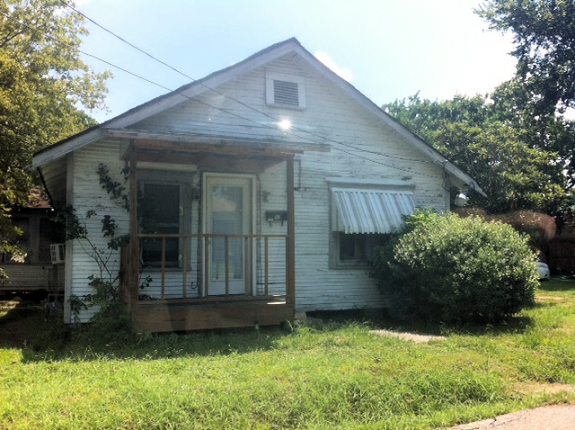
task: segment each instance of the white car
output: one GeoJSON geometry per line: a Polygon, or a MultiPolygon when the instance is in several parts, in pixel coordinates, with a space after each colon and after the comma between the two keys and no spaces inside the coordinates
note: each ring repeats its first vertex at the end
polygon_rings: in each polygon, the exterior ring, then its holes
{"type": "Polygon", "coordinates": [[[542,262],[538,262],[536,263],[537,267],[537,270],[539,275],[539,279],[542,280],[549,280],[550,278],[550,272],[549,268],[547,264],[542,262]]]}

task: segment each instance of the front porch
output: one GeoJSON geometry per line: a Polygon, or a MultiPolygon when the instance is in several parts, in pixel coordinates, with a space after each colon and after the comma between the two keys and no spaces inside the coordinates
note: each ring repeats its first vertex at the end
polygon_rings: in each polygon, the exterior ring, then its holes
{"type": "Polygon", "coordinates": [[[307,150],[324,151],[330,150],[323,145],[251,141],[233,138],[144,133],[109,130],[109,137],[129,140],[129,144],[122,158],[129,164],[130,212],[129,244],[121,251],[121,292],[136,330],[158,332],[244,327],[279,324],[294,319],[296,293],[295,274],[294,156],[307,150]],[[159,169],[168,164],[191,165],[199,182],[178,195],[188,197],[179,210],[186,220],[175,233],[164,230],[143,233],[138,208],[142,185],[151,184],[145,191],[156,190],[160,201],[173,184],[165,177],[160,181],[155,177],[146,181],[145,174],[150,175],[150,169],[159,169]],[[275,202],[274,211],[264,212],[265,193],[255,179],[269,168],[277,169],[267,182],[280,183],[284,200],[275,202]],[[282,213],[280,230],[271,228],[270,213],[282,213]],[[154,278],[153,287],[139,288],[151,274],[154,278]],[[279,166],[285,166],[285,177],[276,176],[279,166]],[[139,163],[145,164],[148,171],[138,170],[139,163]],[[198,214],[193,223],[188,212],[198,214]],[[281,234],[265,234],[281,230],[281,234]],[[154,261],[147,265],[146,259],[154,261]],[[243,215],[238,217],[238,209],[243,215]]]}

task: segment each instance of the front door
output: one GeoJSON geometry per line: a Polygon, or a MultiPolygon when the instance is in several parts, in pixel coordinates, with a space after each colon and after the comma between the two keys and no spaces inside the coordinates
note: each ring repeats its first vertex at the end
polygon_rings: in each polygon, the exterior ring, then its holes
{"type": "Polygon", "coordinates": [[[252,233],[253,223],[253,191],[254,181],[252,176],[245,176],[206,174],[204,191],[205,201],[205,233],[218,235],[209,239],[209,245],[209,295],[242,294],[251,292],[252,286],[247,284],[249,278],[247,272],[251,266],[252,262],[246,260],[246,238],[240,236],[252,233]]]}

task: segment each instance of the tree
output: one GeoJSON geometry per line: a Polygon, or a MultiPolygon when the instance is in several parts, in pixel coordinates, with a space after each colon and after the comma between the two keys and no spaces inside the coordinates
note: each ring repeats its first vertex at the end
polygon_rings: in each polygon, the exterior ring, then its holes
{"type": "Polygon", "coordinates": [[[0,236],[4,237],[0,249],[10,235],[9,216],[11,206],[25,204],[34,178],[24,171],[30,164],[33,153],[53,143],[96,124],[82,109],[90,110],[102,106],[106,91],[105,80],[111,75],[107,72],[95,73],[82,61],[80,52],[81,36],[87,35],[86,29],[82,26],[83,18],[73,12],[57,0],[0,0],[0,227],[0,236]]]}
{"type": "Polygon", "coordinates": [[[513,32],[515,49],[510,53],[518,59],[517,76],[524,89],[536,103],[538,113],[546,115],[553,114],[557,111],[561,113],[568,107],[575,108],[575,2],[571,0],[488,0],[475,12],[489,22],[490,28],[504,32],[509,31],[513,32]]]}
{"type": "Polygon", "coordinates": [[[521,130],[521,140],[533,148],[540,148],[558,154],[553,166],[562,167],[562,176],[565,181],[565,190],[569,192],[575,185],[575,144],[575,122],[553,112],[548,114],[542,114],[539,108],[538,99],[527,91],[517,78],[499,85],[490,96],[494,118],[517,130],[521,130]]]}
{"type": "MultiPolygon", "coordinates": [[[[489,197],[485,198],[473,193],[469,204],[483,208],[492,213],[500,213],[520,209],[528,209],[555,215],[560,213],[565,206],[568,186],[559,154],[554,145],[547,141],[550,135],[545,132],[551,128],[541,126],[537,128],[528,122],[524,114],[523,106],[517,104],[515,113],[510,110],[511,99],[504,97],[502,88],[496,99],[485,96],[466,97],[457,95],[453,100],[439,102],[420,99],[418,95],[382,107],[407,127],[449,158],[476,179],[489,197]]],[[[558,126],[555,134],[559,134],[560,127],[558,126]]]]}

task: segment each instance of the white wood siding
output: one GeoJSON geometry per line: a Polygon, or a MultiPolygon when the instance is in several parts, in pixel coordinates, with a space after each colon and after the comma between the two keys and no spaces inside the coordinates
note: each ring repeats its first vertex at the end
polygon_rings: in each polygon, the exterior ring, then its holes
{"type": "MultiPolygon", "coordinates": [[[[80,297],[95,293],[89,285],[89,276],[99,276],[103,278],[112,280],[116,279],[120,266],[120,252],[107,249],[108,240],[102,235],[102,220],[105,215],[111,216],[116,222],[119,227],[117,235],[129,234],[129,214],[122,206],[122,202],[111,200],[99,183],[98,166],[101,162],[108,167],[110,176],[116,181],[123,183],[124,179],[121,173],[125,163],[120,159],[123,152],[123,145],[110,141],[91,144],[75,152],[68,168],[68,174],[73,176],[73,187],[68,187],[68,203],[74,207],[77,215],[81,222],[85,223],[90,241],[107,261],[106,266],[110,274],[100,267],[94,257],[94,252],[90,244],[84,240],[68,241],[66,256],[66,301],[72,294],[80,297]],[[96,211],[97,215],[87,219],[85,214],[91,210],[96,211]]],[[[88,321],[97,309],[93,308],[81,312],[81,322],[88,321]]],[[[66,303],[66,315],[69,322],[72,318],[68,303],[66,303]]]]}

